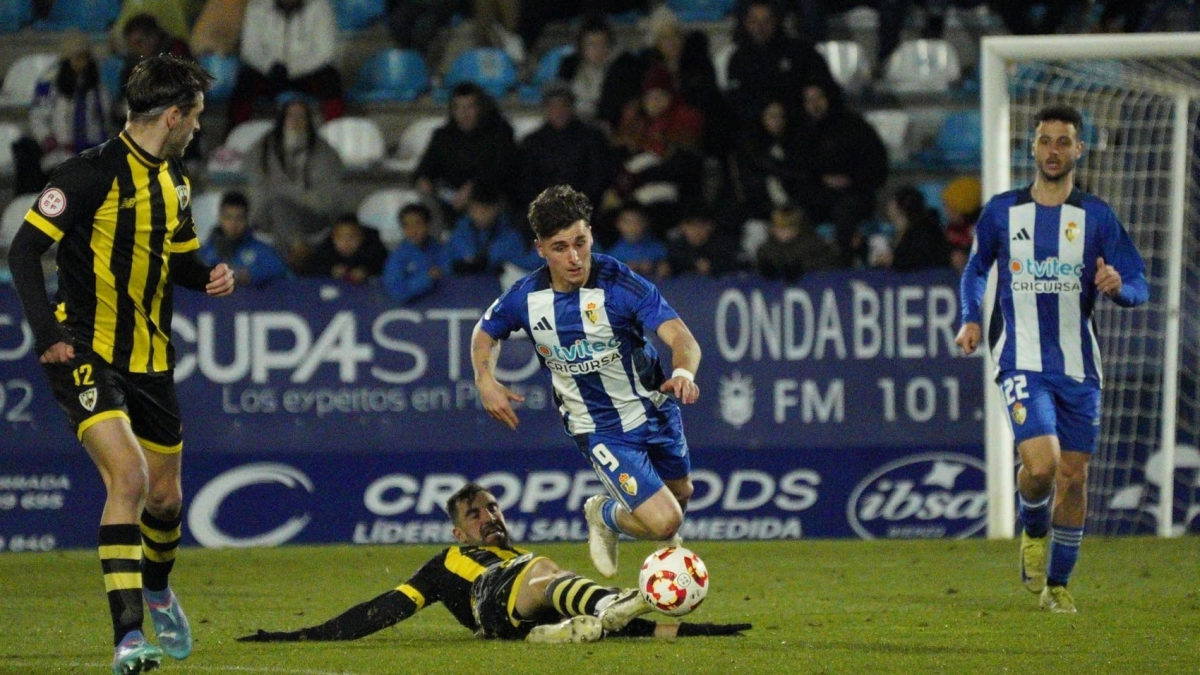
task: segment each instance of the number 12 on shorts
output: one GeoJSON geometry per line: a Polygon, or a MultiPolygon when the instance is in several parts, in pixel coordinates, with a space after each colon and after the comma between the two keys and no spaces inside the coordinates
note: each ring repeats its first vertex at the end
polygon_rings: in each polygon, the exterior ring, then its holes
{"type": "Polygon", "coordinates": [[[1022,374],[1005,379],[1002,383],[1002,389],[1007,406],[1012,406],[1016,401],[1027,399],[1029,396],[1027,389],[1027,380],[1026,375],[1022,374]]]}

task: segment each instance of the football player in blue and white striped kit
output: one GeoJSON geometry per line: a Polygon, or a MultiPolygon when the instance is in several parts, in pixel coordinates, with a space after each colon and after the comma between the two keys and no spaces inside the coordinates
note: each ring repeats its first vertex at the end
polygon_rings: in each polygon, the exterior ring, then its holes
{"type": "Polygon", "coordinates": [[[1076,613],[1075,602],[1066,587],[1078,557],[1086,511],[1087,463],[1097,444],[1102,378],[1099,348],[1090,318],[1101,293],[1125,308],[1140,305],[1149,298],[1144,262],[1121,222],[1105,202],[1074,187],[1074,168],[1082,153],[1080,112],[1068,106],[1054,106],[1038,111],[1032,149],[1038,173],[1033,185],[994,196],[986,205],[977,224],[975,246],[961,279],[962,325],[956,341],[968,356],[981,342],[981,306],[989,270],[996,262],[999,275],[988,345],[998,365],[998,377],[1022,464],[1017,477],[1022,536],[1021,575],[1026,588],[1040,595],[1040,606],[1056,613],[1076,613]]]}
{"type": "Polygon", "coordinates": [[[486,311],[472,335],[472,361],[482,404],[490,415],[515,430],[519,421],[511,405],[524,399],[497,381],[494,368],[501,341],[520,329],[531,337],[542,364],[550,371],[556,400],[567,431],[605,485],[608,494],[594,496],[585,503],[591,557],[599,572],[609,578],[617,572],[616,546],[619,532],[638,539],[669,540],[676,535],[693,488],[690,478],[690,459],[677,401],[689,405],[700,397],[694,378],[701,358],[699,346],[690,331],[653,284],[613,258],[592,252],[591,207],[585,195],[562,184],[543,191],[530,205],[528,218],[536,237],[536,248],[546,265],[517,282],[486,311]],[[644,331],[654,331],[671,350],[671,373],[668,377],[644,331]]]}

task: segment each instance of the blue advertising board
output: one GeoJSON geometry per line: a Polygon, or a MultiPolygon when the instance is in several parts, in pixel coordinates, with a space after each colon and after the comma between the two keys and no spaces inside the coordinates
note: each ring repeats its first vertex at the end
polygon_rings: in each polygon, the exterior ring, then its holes
{"type": "MultiPolygon", "coordinates": [[[[493,279],[456,279],[415,304],[396,307],[377,289],[301,280],[218,299],[182,291],[176,294],[176,378],[184,417],[188,542],[208,545],[354,541],[382,542],[448,535],[436,504],[465,479],[489,479],[526,539],[577,539],[585,535],[579,504],[600,486],[561,428],[550,387],[527,339],[504,342],[497,373],[524,397],[516,432],[498,424],[482,410],[472,379],[468,348],[472,326],[501,289],[493,279]]],[[[953,343],[957,320],[957,279],[948,271],[909,275],[876,272],[814,274],[793,285],[747,278],[667,280],[659,288],[696,335],[705,356],[700,371],[701,400],[683,413],[698,484],[683,535],[693,538],[964,536],[979,532],[984,522],[981,359],[959,357],[953,343]]],[[[9,542],[52,534],[55,547],[92,546],[103,489],[49,394],[13,289],[0,286],[0,535],[9,542]]]]}

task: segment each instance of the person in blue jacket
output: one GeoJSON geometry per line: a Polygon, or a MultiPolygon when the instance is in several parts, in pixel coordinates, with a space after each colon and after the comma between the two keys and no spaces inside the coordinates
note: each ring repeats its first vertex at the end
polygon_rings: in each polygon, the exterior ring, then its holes
{"type": "Polygon", "coordinates": [[[400,243],[389,255],[385,264],[382,281],[385,290],[392,299],[402,304],[418,298],[432,291],[446,272],[445,247],[431,233],[432,212],[420,202],[403,206],[399,214],[403,237],[400,243]]]}
{"type": "Polygon", "coordinates": [[[495,274],[501,271],[505,263],[514,263],[525,258],[527,248],[523,238],[512,225],[511,217],[505,210],[500,192],[488,184],[478,184],[473,191],[465,214],[457,221],[447,244],[448,263],[450,271],[457,275],[465,275],[486,273],[495,274]]]}
{"type": "Polygon", "coordinates": [[[288,269],[285,263],[270,245],[256,237],[248,228],[249,203],[244,194],[234,191],[223,194],[219,209],[218,227],[199,251],[201,259],[210,266],[224,261],[233,269],[236,283],[242,286],[263,286],[288,275],[288,269]]]}

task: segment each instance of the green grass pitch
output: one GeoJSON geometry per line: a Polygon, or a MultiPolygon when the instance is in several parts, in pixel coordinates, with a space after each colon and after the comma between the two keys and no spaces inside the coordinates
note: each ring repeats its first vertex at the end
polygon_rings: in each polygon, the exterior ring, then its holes
{"type": "MultiPolygon", "coordinates": [[[[974,674],[978,673],[1159,674],[1200,672],[1200,536],[1169,539],[1087,537],[1071,588],[1081,609],[1077,616],[1048,615],[1017,581],[1015,541],[884,541],[692,542],[708,566],[714,586],[691,620],[754,623],[746,638],[613,640],[587,645],[550,646],[475,640],[437,605],[392,628],[354,643],[242,644],[233,639],[256,628],[287,629],[314,624],[400,583],[437,549],[429,546],[373,547],[326,546],[244,550],[182,549],[173,579],[196,632],[195,652],[187,661],[164,663],[161,673],[259,673],[283,675],[378,675],[403,673],[538,674],[633,673],[974,674]]],[[[108,673],[110,626],[95,552],[0,554],[0,673],[108,673]]],[[[583,574],[595,576],[586,556],[586,543],[544,545],[534,549],[583,574]]],[[[622,544],[620,585],[634,584],[638,564],[651,545],[622,544]]]]}

